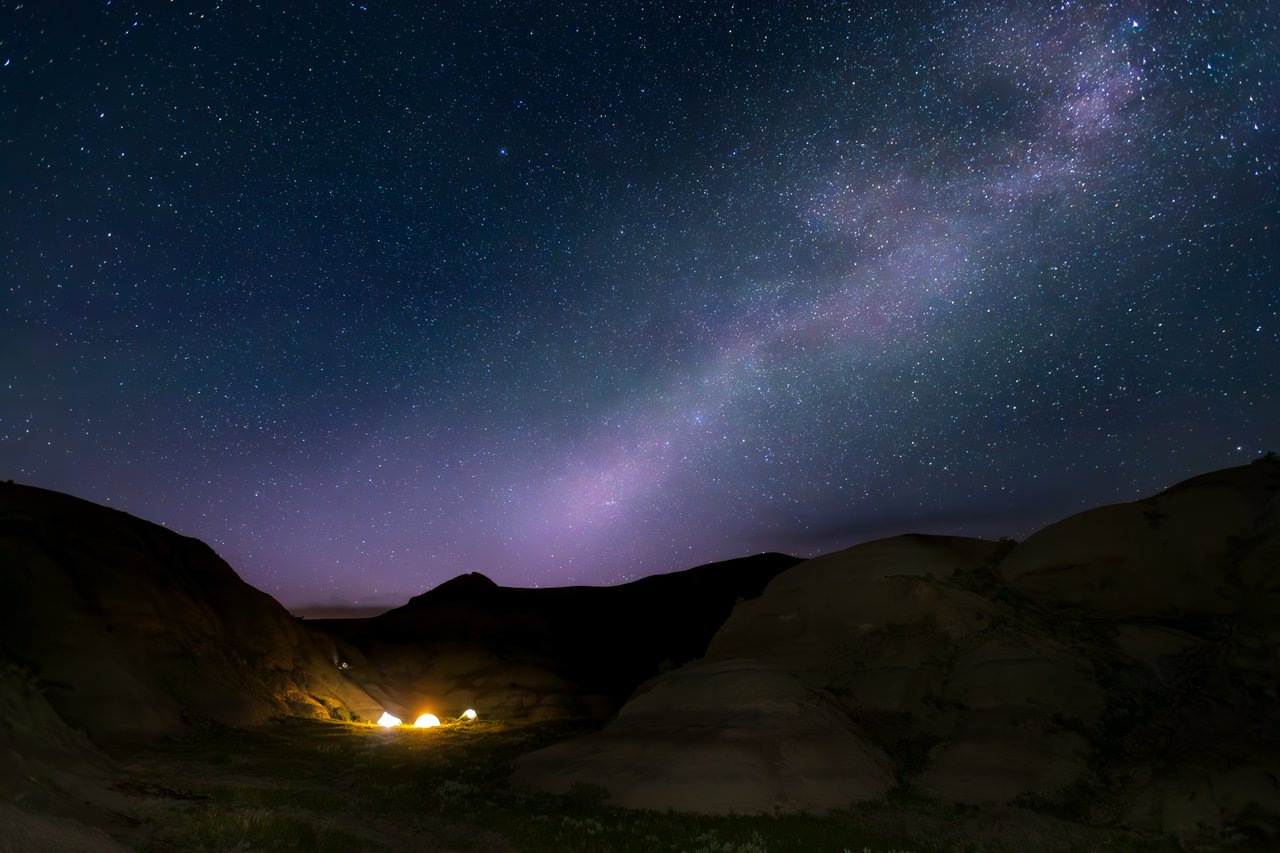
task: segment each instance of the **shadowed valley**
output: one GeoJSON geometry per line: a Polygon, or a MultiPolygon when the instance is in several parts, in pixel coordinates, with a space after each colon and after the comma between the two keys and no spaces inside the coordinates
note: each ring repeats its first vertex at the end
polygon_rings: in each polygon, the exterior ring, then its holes
{"type": "Polygon", "coordinates": [[[1190,479],[1150,498],[1078,513],[1017,542],[914,535],[869,542],[807,561],[769,553],[605,588],[513,589],[467,573],[375,618],[302,621],[241,579],[208,546],[155,525],[66,495],[14,484],[0,485],[0,751],[0,849],[736,850],[1114,850],[1273,849],[1280,841],[1280,712],[1280,462],[1268,459],[1190,479]],[[447,720],[439,729],[382,728],[372,724],[386,710],[408,721],[427,710],[447,720]],[[480,711],[477,722],[451,722],[467,707],[480,711]]]}

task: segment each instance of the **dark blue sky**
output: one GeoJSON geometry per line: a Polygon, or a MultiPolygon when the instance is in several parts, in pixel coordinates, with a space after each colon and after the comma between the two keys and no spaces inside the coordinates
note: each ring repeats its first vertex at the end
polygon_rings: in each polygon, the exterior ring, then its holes
{"type": "Polygon", "coordinates": [[[0,454],[4,476],[109,504],[210,542],[249,581],[293,606],[318,602],[395,603],[467,570],[510,585],[607,583],[765,549],[811,554],[906,530],[1017,536],[1084,506],[1136,497],[1203,470],[1242,462],[1280,444],[1280,95],[1280,9],[1273,3],[772,3],[345,3],[0,2],[0,454]]]}

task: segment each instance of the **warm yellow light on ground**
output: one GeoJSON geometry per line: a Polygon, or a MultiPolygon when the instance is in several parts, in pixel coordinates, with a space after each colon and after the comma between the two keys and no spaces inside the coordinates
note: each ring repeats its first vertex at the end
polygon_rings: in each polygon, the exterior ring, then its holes
{"type": "Polygon", "coordinates": [[[434,727],[440,725],[440,720],[435,714],[425,713],[418,717],[414,723],[414,727],[434,727]]]}
{"type": "Polygon", "coordinates": [[[466,709],[460,717],[469,721],[473,721],[477,719],[477,712],[473,709],[466,709]]]}
{"type": "Polygon", "coordinates": [[[379,726],[388,727],[393,727],[401,725],[403,721],[387,712],[384,712],[377,722],[379,726]]]}

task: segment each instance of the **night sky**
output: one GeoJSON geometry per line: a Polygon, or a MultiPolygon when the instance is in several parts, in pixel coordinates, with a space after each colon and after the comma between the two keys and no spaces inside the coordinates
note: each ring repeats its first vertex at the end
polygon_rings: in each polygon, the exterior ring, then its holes
{"type": "Polygon", "coordinates": [[[0,2],[0,476],[108,504],[209,542],[249,581],[291,606],[324,602],[392,605],[468,570],[510,585],[606,584],[768,549],[810,555],[906,530],[1018,537],[1085,506],[1139,497],[1205,470],[1242,463],[1280,445],[1280,11],[1274,2],[1058,3],[548,2],[0,2]]]}

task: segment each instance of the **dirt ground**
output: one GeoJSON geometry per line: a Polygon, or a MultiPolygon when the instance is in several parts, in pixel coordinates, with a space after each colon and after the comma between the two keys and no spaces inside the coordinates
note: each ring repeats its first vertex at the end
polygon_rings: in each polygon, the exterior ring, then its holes
{"type": "Polygon", "coordinates": [[[188,737],[117,757],[90,806],[37,809],[33,801],[0,813],[0,850],[195,851],[542,851],[717,853],[852,851],[863,853],[1026,851],[1171,851],[1181,849],[1172,842],[1085,827],[1027,809],[980,810],[941,804],[903,790],[882,802],[826,816],[733,816],[720,818],[618,809],[609,805],[606,790],[585,785],[557,798],[512,787],[507,781],[509,760],[522,753],[590,730],[575,724],[513,726],[483,721],[424,730],[290,720],[260,730],[204,729],[188,737]]]}

